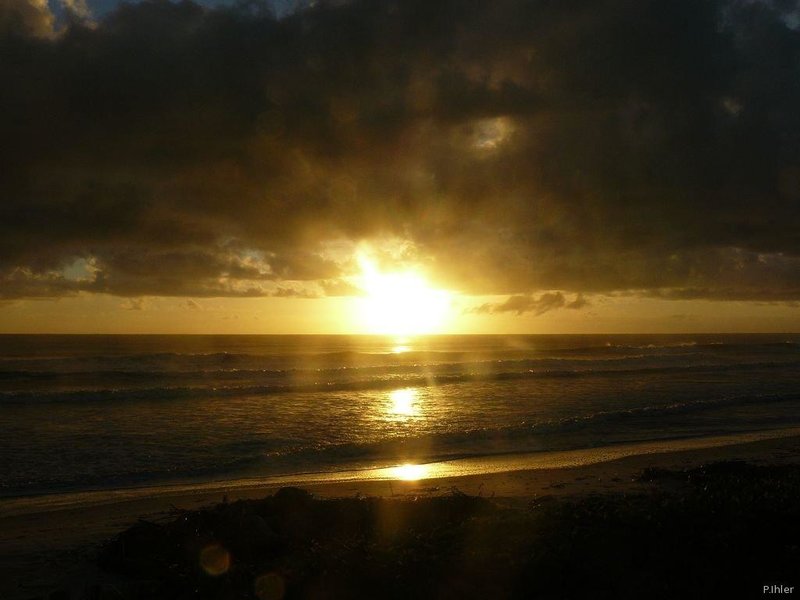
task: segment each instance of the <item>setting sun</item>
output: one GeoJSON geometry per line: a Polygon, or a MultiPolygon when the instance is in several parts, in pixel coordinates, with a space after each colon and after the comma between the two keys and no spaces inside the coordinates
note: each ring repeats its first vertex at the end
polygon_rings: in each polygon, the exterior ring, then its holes
{"type": "Polygon", "coordinates": [[[391,272],[387,273],[381,272],[372,260],[362,256],[358,259],[363,273],[357,278],[357,285],[365,294],[358,303],[359,317],[367,333],[402,335],[429,334],[440,332],[450,312],[451,304],[451,293],[431,288],[423,276],[414,271],[391,272]]]}
{"type": "Polygon", "coordinates": [[[562,2],[545,0],[0,0],[0,458],[0,600],[71,598],[175,600],[416,597],[614,599],[800,596],[800,71],[800,0],[625,0],[562,2]]]}

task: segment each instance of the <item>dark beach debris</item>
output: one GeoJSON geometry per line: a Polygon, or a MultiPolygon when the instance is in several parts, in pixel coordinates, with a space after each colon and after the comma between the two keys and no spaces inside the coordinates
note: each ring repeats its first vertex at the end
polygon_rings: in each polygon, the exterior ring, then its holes
{"type": "Polygon", "coordinates": [[[311,582],[322,575],[326,587],[359,577],[362,557],[373,570],[383,570],[392,560],[407,564],[415,560],[411,548],[424,546],[441,531],[456,528],[465,521],[497,510],[489,501],[454,491],[451,495],[420,500],[390,500],[379,498],[355,498],[335,500],[315,500],[308,492],[295,488],[283,488],[273,496],[259,500],[228,503],[204,510],[179,512],[174,520],[163,524],[140,521],[109,542],[101,551],[100,566],[107,571],[124,575],[136,581],[140,589],[144,586],[154,598],[226,598],[229,590],[236,590],[236,598],[271,597],[272,591],[311,582]]]}
{"type": "Polygon", "coordinates": [[[739,460],[730,460],[711,463],[691,468],[673,470],[654,467],[645,469],[639,477],[639,481],[646,482],[671,481],[680,482],[712,489],[721,489],[741,483],[745,485],[754,482],[759,482],[761,487],[771,487],[796,486],[800,485],[800,467],[796,465],[758,465],[739,460]]]}
{"type": "Polygon", "coordinates": [[[687,482],[679,491],[654,489],[645,493],[541,498],[524,508],[512,508],[455,491],[451,495],[410,499],[354,498],[323,500],[296,488],[284,488],[275,495],[258,500],[232,502],[197,511],[178,511],[165,523],[139,522],[110,541],[101,551],[101,567],[124,577],[125,585],[117,586],[118,597],[159,599],[386,598],[644,598],[757,597],[767,583],[797,584],[800,571],[800,467],[764,467],[740,463],[719,463],[682,471],[648,470],[643,476],[647,481],[676,480],[687,482]]]}

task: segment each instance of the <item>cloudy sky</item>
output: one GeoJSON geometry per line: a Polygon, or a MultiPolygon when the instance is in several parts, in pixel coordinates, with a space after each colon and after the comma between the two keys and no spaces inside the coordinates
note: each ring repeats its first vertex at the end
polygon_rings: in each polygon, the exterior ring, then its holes
{"type": "Polygon", "coordinates": [[[119,4],[106,0],[0,0],[0,331],[251,332],[353,332],[359,253],[367,252],[383,271],[415,269],[434,287],[452,292],[452,311],[444,330],[464,332],[687,331],[799,331],[800,315],[800,10],[796,0],[384,0],[205,4],[152,1],[119,4]]]}

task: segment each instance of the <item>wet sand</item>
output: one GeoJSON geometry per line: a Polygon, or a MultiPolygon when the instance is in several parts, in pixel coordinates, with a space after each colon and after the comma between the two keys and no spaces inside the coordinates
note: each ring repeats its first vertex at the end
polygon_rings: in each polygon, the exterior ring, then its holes
{"type": "Polygon", "coordinates": [[[180,487],[106,493],[82,497],[85,502],[76,504],[66,496],[55,501],[36,503],[14,500],[0,502],[0,597],[12,600],[44,596],[57,587],[80,591],[82,583],[104,578],[92,564],[97,545],[140,519],[158,519],[172,508],[193,509],[227,500],[258,498],[290,483],[298,484],[320,497],[375,496],[412,496],[446,494],[456,490],[473,495],[496,498],[511,503],[522,503],[547,496],[583,495],[643,491],[657,484],[638,481],[637,476],[647,467],[685,468],[723,460],[743,460],[757,464],[800,464],[800,432],[791,429],[771,433],[779,438],[765,439],[743,436],[722,436],[697,440],[678,440],[645,445],[633,444],[583,451],[465,460],[428,466],[426,471],[362,472],[360,477],[350,473],[340,481],[319,481],[309,477],[305,481],[285,480],[232,485],[210,484],[189,490],[180,487]],[[429,478],[412,481],[394,479],[398,475],[435,475],[429,478]]]}

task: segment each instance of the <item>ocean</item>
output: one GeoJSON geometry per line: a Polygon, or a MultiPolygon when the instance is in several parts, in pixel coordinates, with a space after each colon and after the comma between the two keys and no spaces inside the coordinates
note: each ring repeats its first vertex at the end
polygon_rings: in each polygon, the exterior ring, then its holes
{"type": "Polygon", "coordinates": [[[330,473],[474,457],[508,456],[610,446],[633,442],[687,439],[800,426],[800,335],[747,335],[565,335],[382,337],[358,336],[2,335],[0,343],[0,497],[14,497],[272,477],[308,473],[330,473]]]}

